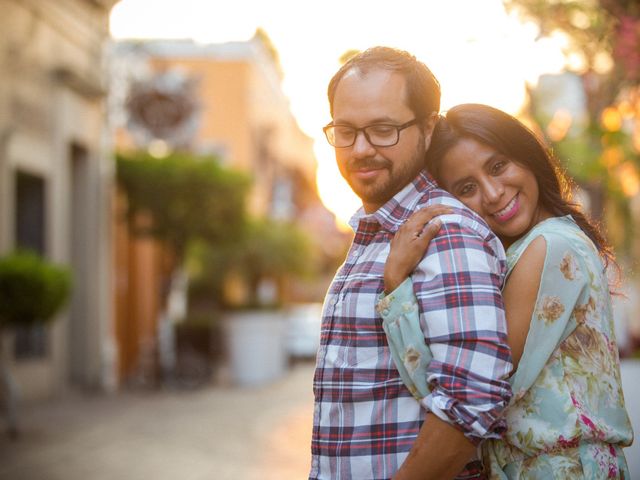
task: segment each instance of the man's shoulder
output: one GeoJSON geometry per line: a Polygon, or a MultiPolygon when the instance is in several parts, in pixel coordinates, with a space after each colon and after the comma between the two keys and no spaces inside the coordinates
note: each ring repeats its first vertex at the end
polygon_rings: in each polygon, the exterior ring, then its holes
{"type": "Polygon", "coordinates": [[[448,192],[437,187],[423,193],[413,208],[414,211],[432,205],[445,205],[451,208],[452,214],[442,215],[441,218],[444,224],[451,223],[455,223],[465,230],[472,232],[488,240],[495,240],[495,236],[486,223],[477,213],[467,207],[458,199],[448,192]]]}

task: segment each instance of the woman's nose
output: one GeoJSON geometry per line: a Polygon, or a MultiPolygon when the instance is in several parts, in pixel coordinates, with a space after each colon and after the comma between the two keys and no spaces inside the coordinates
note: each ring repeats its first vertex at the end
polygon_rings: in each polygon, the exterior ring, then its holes
{"type": "Polygon", "coordinates": [[[494,203],[500,199],[504,192],[504,188],[501,182],[492,179],[487,181],[484,187],[484,192],[485,198],[488,203],[494,203]]]}

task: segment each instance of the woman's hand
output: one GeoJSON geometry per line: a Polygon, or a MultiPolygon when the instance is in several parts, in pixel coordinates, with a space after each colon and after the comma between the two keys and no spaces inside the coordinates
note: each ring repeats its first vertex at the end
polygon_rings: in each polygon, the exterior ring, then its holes
{"type": "Polygon", "coordinates": [[[427,225],[436,216],[453,212],[451,208],[443,205],[431,205],[418,210],[411,215],[397,231],[392,241],[389,255],[385,265],[384,280],[385,293],[389,293],[396,289],[413,271],[424,255],[430,242],[437,234],[441,226],[440,220],[436,219],[427,225]]]}

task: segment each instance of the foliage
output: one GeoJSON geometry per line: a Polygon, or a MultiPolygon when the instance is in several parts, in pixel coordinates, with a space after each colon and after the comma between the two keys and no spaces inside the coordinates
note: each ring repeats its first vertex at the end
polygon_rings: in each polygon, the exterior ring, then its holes
{"type": "Polygon", "coordinates": [[[175,153],[161,159],[152,157],[144,152],[130,155],[117,155],[117,178],[128,197],[128,217],[134,233],[150,235],[163,241],[172,247],[179,258],[183,257],[189,242],[198,239],[214,244],[220,244],[233,241],[240,236],[244,221],[246,196],[250,185],[248,177],[220,166],[214,157],[200,157],[183,153],[175,153]],[[144,223],[145,214],[150,218],[144,223]]]}
{"type": "Polygon", "coordinates": [[[0,325],[28,325],[51,320],[68,299],[71,291],[71,274],[68,268],[56,265],[31,252],[22,251],[11,254],[0,259],[0,325]]]}
{"type": "Polygon", "coordinates": [[[286,274],[305,274],[309,261],[309,248],[308,241],[304,233],[293,224],[266,219],[259,219],[249,223],[239,259],[246,275],[257,279],[264,276],[278,276],[286,274]]]}
{"type": "Polygon", "coordinates": [[[561,0],[550,2],[546,0],[503,0],[508,11],[517,10],[524,18],[533,20],[540,26],[540,36],[549,36],[557,31],[565,32],[571,42],[569,47],[572,52],[579,52],[588,66],[593,67],[598,56],[604,54],[611,54],[612,48],[610,41],[614,27],[614,19],[610,13],[603,9],[597,0],[561,0]]]}
{"type": "Polygon", "coordinates": [[[640,4],[635,0],[556,0],[552,2],[545,0],[503,0],[507,10],[520,12],[521,17],[535,21],[540,29],[540,36],[549,36],[556,32],[563,32],[570,42],[566,53],[578,55],[584,64],[584,72],[598,72],[603,75],[597,82],[589,81],[589,85],[600,84],[597,92],[591,92],[588,84],[586,89],[589,94],[596,93],[599,101],[591,110],[592,115],[598,115],[600,110],[608,106],[614,101],[622,86],[636,86],[640,81],[640,4]]]}
{"type": "Polygon", "coordinates": [[[198,265],[191,270],[197,270],[192,286],[191,294],[197,296],[214,296],[220,306],[228,306],[224,297],[223,288],[230,276],[234,275],[242,279],[249,288],[249,296],[245,306],[258,306],[259,302],[257,291],[260,281],[264,279],[282,280],[291,277],[302,277],[312,273],[316,256],[313,252],[312,244],[306,233],[294,224],[267,219],[254,219],[247,222],[241,238],[238,242],[219,248],[211,248],[200,243],[193,251],[193,263],[198,265]]]}

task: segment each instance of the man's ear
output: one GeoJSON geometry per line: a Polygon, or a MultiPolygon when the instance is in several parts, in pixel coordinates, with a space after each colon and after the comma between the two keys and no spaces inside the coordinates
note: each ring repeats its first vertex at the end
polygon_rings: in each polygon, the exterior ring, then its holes
{"type": "Polygon", "coordinates": [[[422,126],[425,139],[425,153],[429,148],[434,128],[439,118],[438,112],[432,112],[430,116],[425,120],[423,122],[422,126]]]}

